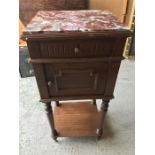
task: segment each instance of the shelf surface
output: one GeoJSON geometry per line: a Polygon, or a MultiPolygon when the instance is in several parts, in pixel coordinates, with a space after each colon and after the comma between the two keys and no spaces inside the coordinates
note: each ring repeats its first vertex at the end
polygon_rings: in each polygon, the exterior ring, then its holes
{"type": "Polygon", "coordinates": [[[54,107],[54,117],[55,127],[60,137],[73,136],[95,136],[98,134],[96,133],[99,123],[99,113],[95,104],[94,106],[91,101],[85,101],[83,102],[65,103],[60,105],[59,107],[54,107]]]}

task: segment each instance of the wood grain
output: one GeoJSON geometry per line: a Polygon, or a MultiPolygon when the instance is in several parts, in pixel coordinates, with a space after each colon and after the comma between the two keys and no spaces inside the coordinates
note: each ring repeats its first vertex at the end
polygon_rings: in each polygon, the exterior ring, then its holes
{"type": "Polygon", "coordinates": [[[69,41],[71,40],[57,41],[44,41],[40,42],[40,48],[41,54],[43,58],[70,58],[89,57],[96,57],[94,56],[102,57],[100,56],[108,57],[112,54],[111,53],[113,46],[116,41],[116,39],[112,38],[105,38],[103,39],[99,39],[81,40],[77,40],[69,41]],[[75,52],[75,50],[76,49],[79,51],[75,52]]]}
{"type": "MultiPolygon", "coordinates": [[[[126,38],[132,33],[128,30],[121,31],[113,30],[112,31],[94,32],[70,32],[58,33],[54,32],[50,34],[25,34],[21,37],[26,40],[30,54],[31,62],[33,66],[40,94],[40,101],[44,103],[48,103],[52,101],[72,100],[83,99],[101,99],[106,102],[113,98],[113,93],[119,68],[122,57],[123,50],[126,38]],[[78,47],[80,53],[75,52],[78,47]],[[72,50],[75,54],[71,53],[72,50]],[[71,45],[75,43],[75,46],[71,45]]],[[[54,118],[55,131],[57,131],[56,136],[60,137],[67,136],[97,136],[99,139],[102,135],[103,130],[102,126],[105,115],[104,111],[107,109],[107,104],[102,106],[102,111],[101,116],[96,107],[93,103],[87,102],[83,102],[81,103],[67,103],[54,107],[54,118]],[[99,120],[100,122],[100,129],[99,126],[99,120]]],[[[48,106],[48,112],[50,109],[48,106]]],[[[51,130],[54,130],[53,126],[51,130]]]]}
{"type": "Polygon", "coordinates": [[[63,104],[59,107],[55,107],[54,110],[54,115],[55,127],[59,135],[59,136],[63,137],[68,136],[95,136],[97,135],[96,132],[99,125],[99,112],[97,111],[97,107],[90,102],[89,101],[85,102],[67,103],[63,104]]]}
{"type": "Polygon", "coordinates": [[[65,95],[61,96],[54,96],[47,98],[41,98],[39,101],[43,103],[46,103],[57,100],[61,101],[70,100],[74,100],[89,99],[101,99],[101,98],[106,100],[111,99],[115,98],[114,97],[113,95],[109,96],[105,96],[104,94],[96,94],[98,95],[94,94],[84,95],[80,95],[76,94],[78,95],[74,95],[64,96],[65,95]]]}

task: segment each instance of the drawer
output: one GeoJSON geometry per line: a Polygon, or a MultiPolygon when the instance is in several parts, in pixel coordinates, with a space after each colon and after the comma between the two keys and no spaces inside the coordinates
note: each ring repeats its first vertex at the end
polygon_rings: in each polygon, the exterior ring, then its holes
{"type": "Polygon", "coordinates": [[[46,58],[73,58],[88,57],[86,58],[95,57],[107,57],[111,56],[115,39],[109,38],[105,38],[107,39],[101,39],[83,40],[69,41],[71,40],[61,41],[42,41],[38,44],[40,44],[40,49],[41,57],[46,58]]]}
{"type": "Polygon", "coordinates": [[[54,96],[58,96],[77,95],[88,95],[93,94],[91,95],[100,94],[104,94],[106,81],[107,77],[108,63],[104,62],[94,62],[92,63],[71,63],[73,64],[68,63],[62,64],[64,63],[52,64],[47,64],[44,66],[45,68],[48,90],[49,90],[50,97],[54,96]]]}

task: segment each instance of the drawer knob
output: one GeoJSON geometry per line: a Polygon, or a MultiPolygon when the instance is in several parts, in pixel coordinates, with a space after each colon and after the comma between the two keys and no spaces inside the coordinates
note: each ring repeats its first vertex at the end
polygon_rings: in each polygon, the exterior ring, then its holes
{"type": "Polygon", "coordinates": [[[80,50],[76,47],[74,50],[75,53],[78,53],[79,51],[80,50]]]}

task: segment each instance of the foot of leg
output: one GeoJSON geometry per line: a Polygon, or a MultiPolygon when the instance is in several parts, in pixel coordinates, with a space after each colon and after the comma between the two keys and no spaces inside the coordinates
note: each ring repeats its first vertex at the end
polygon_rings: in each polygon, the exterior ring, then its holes
{"type": "Polygon", "coordinates": [[[52,139],[56,142],[58,142],[57,138],[58,136],[58,134],[56,130],[54,128],[54,134],[52,134],[52,139]]]}
{"type": "Polygon", "coordinates": [[[99,129],[98,133],[97,140],[100,140],[102,136],[103,132],[103,129],[99,129]]]}
{"type": "Polygon", "coordinates": [[[97,139],[100,139],[102,137],[103,131],[103,125],[105,117],[106,114],[108,110],[109,102],[111,100],[104,101],[106,100],[102,100],[101,111],[101,116],[100,114],[101,119],[100,117],[99,131],[98,134],[97,139]]]}
{"type": "Polygon", "coordinates": [[[53,112],[51,104],[51,102],[47,103],[46,104],[46,112],[49,123],[51,128],[52,133],[52,137],[56,142],[57,140],[58,134],[54,126],[53,112]]]}

